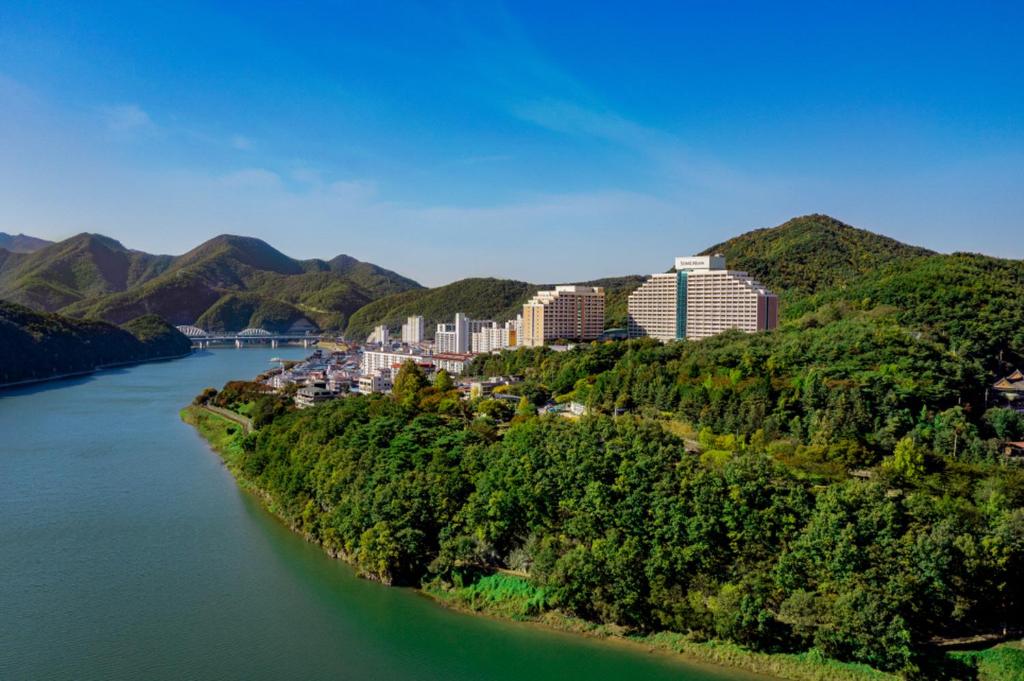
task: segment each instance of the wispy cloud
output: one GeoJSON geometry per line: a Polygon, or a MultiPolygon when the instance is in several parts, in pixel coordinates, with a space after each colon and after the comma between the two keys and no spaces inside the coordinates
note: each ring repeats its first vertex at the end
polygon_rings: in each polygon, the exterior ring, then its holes
{"type": "Polygon", "coordinates": [[[229,141],[230,145],[234,148],[243,151],[247,151],[253,149],[253,141],[249,138],[240,134],[233,134],[229,141]]]}
{"type": "Polygon", "coordinates": [[[263,168],[246,168],[226,174],[218,178],[218,183],[225,187],[237,189],[275,190],[281,187],[281,178],[276,172],[263,168]]]}
{"type": "Polygon", "coordinates": [[[114,133],[155,131],[157,127],[147,112],[136,104],[121,104],[100,107],[99,111],[108,129],[114,133]]]}

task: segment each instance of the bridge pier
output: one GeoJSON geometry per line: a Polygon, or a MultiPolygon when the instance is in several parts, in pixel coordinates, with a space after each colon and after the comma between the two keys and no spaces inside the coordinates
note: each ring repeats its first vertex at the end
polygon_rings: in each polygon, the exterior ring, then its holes
{"type": "Polygon", "coordinates": [[[271,342],[271,347],[273,348],[277,348],[278,346],[278,342],[276,339],[272,339],[271,342]]]}
{"type": "Polygon", "coordinates": [[[309,343],[308,339],[303,339],[303,348],[307,348],[309,347],[309,343]]]}
{"type": "Polygon", "coordinates": [[[242,343],[241,339],[236,339],[235,341],[235,345],[236,349],[238,349],[242,348],[242,343]]]}

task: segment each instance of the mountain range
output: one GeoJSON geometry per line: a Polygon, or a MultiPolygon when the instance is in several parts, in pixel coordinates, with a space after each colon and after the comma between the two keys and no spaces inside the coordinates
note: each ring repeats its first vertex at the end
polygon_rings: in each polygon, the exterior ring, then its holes
{"type": "Polygon", "coordinates": [[[417,282],[380,267],[342,254],[329,261],[292,259],[259,239],[229,235],[217,236],[181,256],[154,255],[126,248],[120,242],[101,235],[83,233],[27,254],[0,250],[0,297],[38,310],[98,319],[120,324],[145,314],[156,314],[175,324],[196,324],[212,331],[236,331],[251,325],[277,331],[293,328],[343,328],[349,315],[379,297],[422,287],[417,282]]]}
{"type": "Polygon", "coordinates": [[[4,232],[0,232],[0,248],[15,253],[30,253],[53,243],[52,242],[23,234],[12,235],[4,232]]]}
{"type": "MultiPolygon", "coordinates": [[[[522,304],[544,285],[508,279],[470,278],[429,289],[393,271],[342,254],[331,260],[294,260],[259,239],[228,235],[217,236],[181,256],[154,255],[129,249],[111,238],[93,234],[81,234],[58,243],[48,244],[28,254],[0,248],[0,297],[39,310],[121,324],[145,314],[158,314],[174,324],[194,324],[213,331],[236,331],[251,325],[276,331],[305,328],[342,331],[352,338],[366,337],[378,323],[396,329],[409,315],[424,315],[428,331],[438,322],[450,320],[456,312],[502,321],[515,316],[522,304]]],[[[745,270],[782,296],[784,318],[794,318],[815,309],[817,299],[855,301],[856,295],[897,298],[890,281],[941,276],[944,268],[967,275],[980,268],[987,271],[1003,261],[985,256],[942,255],[846,224],[826,215],[813,214],[794,218],[778,226],[750,231],[706,249],[703,253],[722,253],[731,269],[745,270]]],[[[627,296],[645,280],[645,275],[635,274],[577,283],[606,287],[608,328],[625,325],[627,296]]],[[[1014,267],[1007,281],[1012,290],[1014,267]]]]}

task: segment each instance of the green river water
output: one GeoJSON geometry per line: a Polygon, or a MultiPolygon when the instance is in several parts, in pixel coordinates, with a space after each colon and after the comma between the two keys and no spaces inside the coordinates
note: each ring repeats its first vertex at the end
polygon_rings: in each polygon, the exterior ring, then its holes
{"type": "Polygon", "coordinates": [[[356,578],[350,569],[288,531],[250,495],[241,491],[215,455],[177,413],[203,387],[252,376],[268,367],[271,356],[301,357],[302,348],[205,351],[181,360],[143,365],[0,393],[0,679],[147,679],[434,679],[454,680],[637,679],[691,681],[756,678],[726,670],[693,666],[636,648],[448,611],[412,590],[388,588],[356,578]]]}

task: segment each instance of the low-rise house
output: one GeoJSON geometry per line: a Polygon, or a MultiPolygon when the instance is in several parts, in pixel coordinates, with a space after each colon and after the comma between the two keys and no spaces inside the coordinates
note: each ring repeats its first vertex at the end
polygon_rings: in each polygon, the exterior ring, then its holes
{"type": "Polygon", "coordinates": [[[1018,411],[1024,412],[1024,373],[1018,370],[1016,370],[1009,375],[999,380],[993,385],[993,389],[998,397],[1000,397],[1010,407],[1018,411]]]}
{"type": "Polygon", "coordinates": [[[378,370],[372,374],[360,376],[358,380],[358,386],[359,392],[363,394],[382,393],[390,392],[393,386],[393,379],[390,371],[386,370],[378,370]]]}
{"type": "Polygon", "coordinates": [[[294,399],[296,406],[300,409],[308,408],[335,398],[337,395],[322,384],[304,386],[297,391],[294,399]]]}

